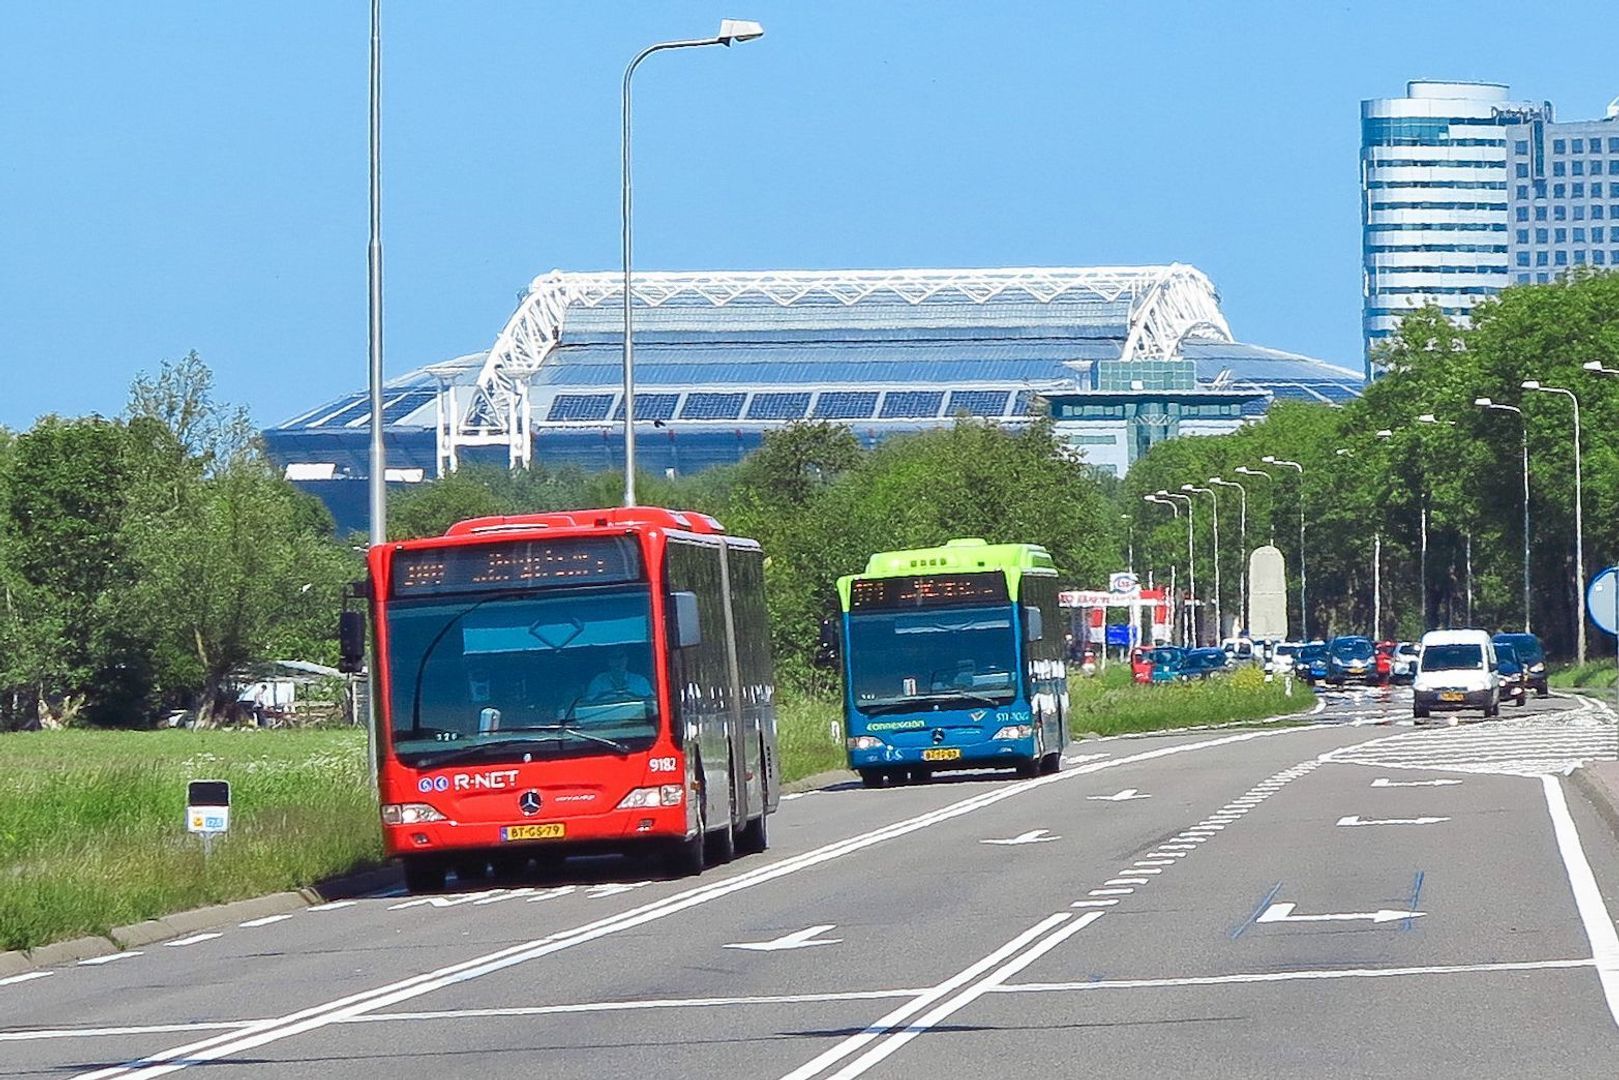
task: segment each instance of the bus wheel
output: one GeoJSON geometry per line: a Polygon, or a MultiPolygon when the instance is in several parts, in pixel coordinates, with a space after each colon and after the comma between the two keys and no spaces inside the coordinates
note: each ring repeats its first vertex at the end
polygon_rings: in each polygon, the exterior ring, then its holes
{"type": "Polygon", "coordinates": [[[700,785],[697,794],[698,815],[697,830],[693,837],[675,842],[665,855],[665,869],[672,877],[690,877],[699,875],[706,866],[706,810],[700,785]]]}
{"type": "Polygon", "coordinates": [[[884,786],[886,777],[884,771],[877,769],[868,768],[858,770],[862,785],[867,788],[879,788],[884,786]]]}
{"type": "Polygon", "coordinates": [[[407,891],[412,894],[441,892],[445,887],[446,866],[442,860],[436,856],[426,855],[406,855],[401,857],[404,880],[407,891]]]}
{"type": "Polygon", "coordinates": [[[1019,763],[1016,769],[1017,776],[1022,779],[1029,779],[1039,776],[1042,771],[1042,759],[1034,758],[1027,761],[1019,763]]]}
{"type": "Polygon", "coordinates": [[[1054,751],[1042,758],[1041,767],[1042,774],[1054,774],[1061,771],[1062,763],[1062,756],[1061,751],[1054,751]]]}
{"type": "Polygon", "coordinates": [[[728,818],[724,826],[720,829],[707,834],[706,849],[706,860],[709,865],[719,865],[732,861],[736,855],[736,834],[733,823],[728,818]]]}
{"type": "Polygon", "coordinates": [[[739,853],[752,855],[763,853],[768,847],[768,828],[767,824],[768,812],[761,810],[760,815],[754,820],[749,822],[736,837],[736,848],[739,853]]]}

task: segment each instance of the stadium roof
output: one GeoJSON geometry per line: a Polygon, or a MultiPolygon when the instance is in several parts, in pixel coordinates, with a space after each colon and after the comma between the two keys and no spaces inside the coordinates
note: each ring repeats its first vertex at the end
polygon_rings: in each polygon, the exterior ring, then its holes
{"type": "MultiPolygon", "coordinates": [[[[1025,416],[1034,392],[1093,388],[1098,361],[1191,360],[1199,383],[1220,388],[1259,388],[1277,397],[1337,403],[1359,393],[1363,375],[1299,355],[1235,342],[1210,279],[1191,266],[636,274],[634,297],[638,421],[760,426],[814,417],[872,424],[940,422],[961,412],[1013,421],[1025,416]]],[[[489,350],[418,369],[389,382],[383,419],[390,428],[435,430],[441,468],[453,467],[461,447],[506,445],[513,465],[526,464],[537,429],[600,426],[621,418],[622,278],[617,273],[552,273],[535,280],[489,350]]],[[[369,422],[369,400],[357,392],[286,421],[271,432],[363,430],[369,422]]]]}

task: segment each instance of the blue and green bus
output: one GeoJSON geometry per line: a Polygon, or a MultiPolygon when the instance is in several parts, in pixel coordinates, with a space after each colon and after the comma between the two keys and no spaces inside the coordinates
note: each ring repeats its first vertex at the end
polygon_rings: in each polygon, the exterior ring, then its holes
{"type": "Polygon", "coordinates": [[[1057,572],[1045,548],[1028,544],[989,544],[981,539],[956,539],[934,548],[872,554],[864,573],[840,578],[845,736],[849,764],[869,787],[927,778],[937,770],[1011,768],[1027,778],[1059,769],[1067,735],[1067,693],[1063,622],[1059,612],[1057,572]]]}

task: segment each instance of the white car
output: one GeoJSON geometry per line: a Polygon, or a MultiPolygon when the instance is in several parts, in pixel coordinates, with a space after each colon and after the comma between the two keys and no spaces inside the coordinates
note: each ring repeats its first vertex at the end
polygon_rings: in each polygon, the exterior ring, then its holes
{"type": "Polygon", "coordinates": [[[1293,674],[1295,654],[1302,647],[1301,643],[1292,641],[1277,642],[1271,652],[1271,657],[1268,664],[1268,670],[1274,676],[1281,676],[1293,674]]]}
{"type": "Polygon", "coordinates": [[[1424,720],[1433,711],[1454,711],[1479,709],[1486,718],[1499,716],[1501,685],[1495,648],[1490,635],[1480,629],[1430,631],[1422,639],[1417,673],[1413,685],[1413,717],[1424,720]]]}

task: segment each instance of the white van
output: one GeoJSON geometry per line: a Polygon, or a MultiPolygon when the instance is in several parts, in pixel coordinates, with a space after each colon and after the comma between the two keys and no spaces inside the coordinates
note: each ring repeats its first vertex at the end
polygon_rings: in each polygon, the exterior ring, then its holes
{"type": "Polygon", "coordinates": [[[1500,682],[1497,659],[1491,635],[1481,629],[1430,631],[1422,638],[1417,672],[1413,684],[1413,717],[1420,720],[1427,718],[1431,711],[1452,711],[1479,709],[1486,718],[1500,715],[1500,682]]]}

